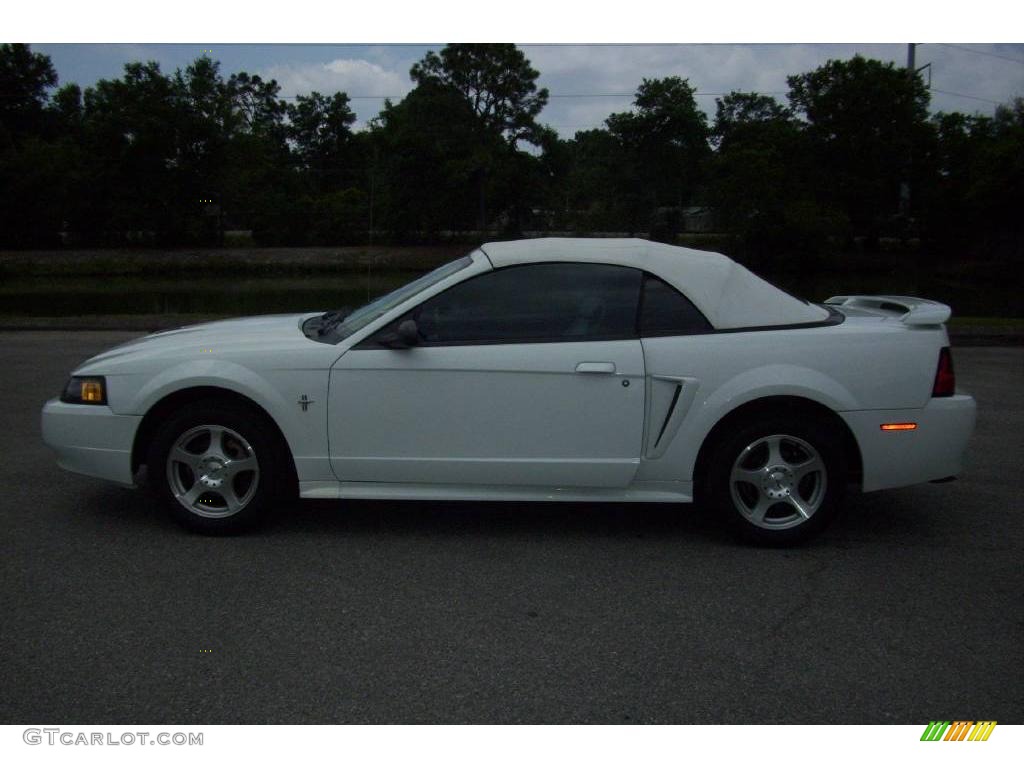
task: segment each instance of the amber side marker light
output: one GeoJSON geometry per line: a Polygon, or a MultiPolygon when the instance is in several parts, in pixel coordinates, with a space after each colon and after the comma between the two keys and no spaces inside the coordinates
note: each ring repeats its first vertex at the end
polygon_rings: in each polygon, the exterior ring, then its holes
{"type": "Polygon", "coordinates": [[[886,431],[905,431],[916,430],[918,424],[914,423],[889,423],[880,425],[881,430],[886,431]]]}
{"type": "Polygon", "coordinates": [[[107,404],[105,386],[105,381],[103,377],[72,377],[66,386],[60,399],[65,403],[78,404],[90,404],[103,405],[107,404]]]}
{"type": "Polygon", "coordinates": [[[103,388],[100,382],[92,380],[84,380],[81,385],[81,401],[91,403],[99,403],[103,401],[103,388]]]}

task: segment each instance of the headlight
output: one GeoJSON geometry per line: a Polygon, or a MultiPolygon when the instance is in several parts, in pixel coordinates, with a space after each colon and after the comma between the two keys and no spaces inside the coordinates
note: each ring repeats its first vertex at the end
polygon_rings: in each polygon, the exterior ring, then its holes
{"type": "Polygon", "coordinates": [[[71,377],[60,398],[62,402],[76,404],[84,404],[103,405],[107,404],[107,395],[104,377],[71,377]]]}

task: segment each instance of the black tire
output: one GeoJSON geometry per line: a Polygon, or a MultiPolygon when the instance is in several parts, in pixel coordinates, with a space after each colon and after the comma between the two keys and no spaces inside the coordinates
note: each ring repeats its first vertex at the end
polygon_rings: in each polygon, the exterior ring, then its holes
{"type": "Polygon", "coordinates": [[[181,408],[159,426],[150,444],[147,457],[147,472],[151,489],[172,518],[188,529],[205,534],[233,534],[248,530],[264,522],[288,496],[290,460],[278,434],[262,413],[233,401],[205,400],[181,408]],[[177,458],[171,459],[172,450],[177,458]]]}
{"type": "Polygon", "coordinates": [[[789,412],[776,415],[763,415],[747,424],[736,426],[720,437],[712,450],[701,498],[742,540],[759,545],[786,546],[802,543],[823,530],[841,510],[847,479],[847,466],[841,439],[829,425],[809,414],[789,412]]]}

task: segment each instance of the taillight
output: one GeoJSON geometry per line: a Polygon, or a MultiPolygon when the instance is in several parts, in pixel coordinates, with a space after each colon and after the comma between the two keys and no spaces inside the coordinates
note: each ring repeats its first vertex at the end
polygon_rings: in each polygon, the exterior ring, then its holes
{"type": "Polygon", "coordinates": [[[955,395],[955,378],[950,347],[943,347],[940,351],[938,366],[934,382],[932,396],[935,397],[946,397],[955,395]]]}

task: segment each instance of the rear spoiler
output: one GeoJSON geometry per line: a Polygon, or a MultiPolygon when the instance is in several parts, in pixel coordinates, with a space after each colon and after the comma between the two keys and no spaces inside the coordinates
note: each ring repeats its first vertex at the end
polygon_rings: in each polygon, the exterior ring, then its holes
{"type": "Polygon", "coordinates": [[[876,312],[881,315],[887,315],[899,318],[902,323],[909,325],[937,325],[947,322],[951,315],[951,308],[944,304],[930,300],[904,296],[878,296],[854,295],[852,296],[834,296],[825,301],[825,305],[843,306],[876,312]]]}

